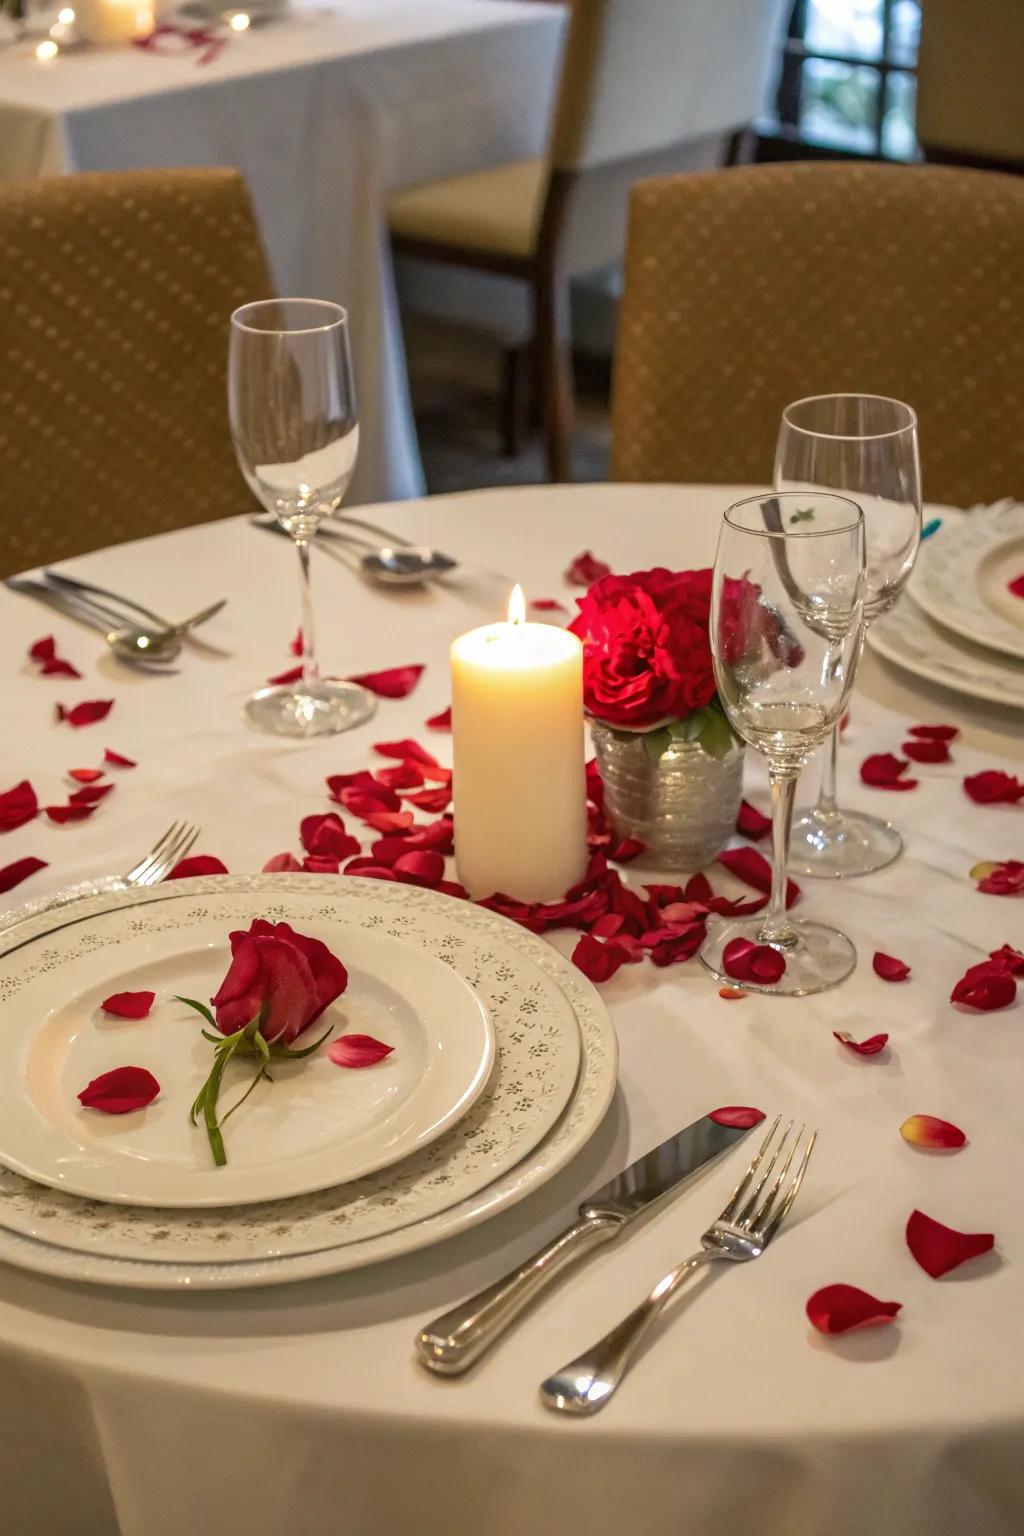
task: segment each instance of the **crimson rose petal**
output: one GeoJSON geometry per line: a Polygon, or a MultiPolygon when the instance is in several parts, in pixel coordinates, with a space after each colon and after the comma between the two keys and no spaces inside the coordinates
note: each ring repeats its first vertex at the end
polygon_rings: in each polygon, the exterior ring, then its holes
{"type": "Polygon", "coordinates": [[[102,778],[104,770],[100,768],[74,768],[68,771],[68,776],[82,784],[91,784],[102,778]]]}
{"type": "Polygon", "coordinates": [[[444,858],[438,853],[431,850],[412,850],[398,856],[391,867],[397,875],[408,882],[427,887],[436,887],[444,873],[444,858]]]}
{"type": "Polygon", "coordinates": [[[427,728],[440,731],[450,731],[452,727],[451,716],[451,706],[449,705],[443,710],[427,719],[425,723],[427,728]]]}
{"type": "Polygon", "coordinates": [[[303,654],[304,647],[303,632],[301,626],[297,631],[290,643],[289,647],[291,654],[298,657],[303,654]]]}
{"type": "Polygon", "coordinates": [[[906,1141],[912,1145],[931,1150],[943,1150],[959,1148],[966,1144],[967,1139],[963,1131],[946,1120],[926,1114],[916,1114],[909,1117],[900,1127],[900,1133],[906,1141]]]}
{"type": "Polygon", "coordinates": [[[348,834],[340,817],[334,811],[322,815],[313,815],[303,818],[300,825],[300,841],[307,853],[314,856],[341,859],[360,853],[360,845],[357,839],[348,834]]]}
{"type": "Polygon", "coordinates": [[[203,855],[193,855],[184,858],[176,863],[164,879],[169,880],[212,875],[227,874],[228,870],[222,861],[213,856],[203,855]]]}
{"type": "Polygon", "coordinates": [[[876,950],[873,957],[872,965],[875,972],[880,978],[888,982],[897,982],[905,980],[910,974],[911,967],[895,957],[876,950]]]}
{"type": "Polygon", "coordinates": [[[735,979],[760,985],[771,985],[778,981],[785,972],[786,962],[781,952],[768,945],[759,945],[748,939],[737,936],[725,946],[722,956],[723,966],[727,973],[735,979]]]}
{"type": "Polygon", "coordinates": [[[340,870],[340,858],[324,855],[309,855],[303,860],[302,867],[303,872],[318,874],[338,874],[340,870]]]}
{"type": "Polygon", "coordinates": [[[108,715],[114,704],[114,700],[92,700],[80,702],[69,709],[59,703],[56,707],[58,721],[65,721],[73,727],[77,728],[98,722],[108,715]]]}
{"type": "Polygon", "coordinates": [[[610,845],[607,850],[607,858],[619,864],[631,862],[646,851],[646,845],[639,839],[631,837],[610,845]]]}
{"type": "Polygon", "coordinates": [[[95,804],[69,802],[65,805],[54,805],[45,807],[45,814],[53,822],[57,824],[80,821],[88,818],[97,809],[95,804]]]}
{"type": "Polygon", "coordinates": [[[903,743],[901,750],[905,756],[915,762],[929,764],[939,764],[952,760],[947,741],[934,739],[924,739],[922,740],[909,740],[903,743]]]}
{"type": "Polygon", "coordinates": [[[69,803],[79,805],[93,805],[98,803],[117,787],[113,782],[103,784],[88,784],[70,793],[69,798],[69,803]]]}
{"type": "Polygon", "coordinates": [[[0,833],[14,830],[35,818],[39,809],[37,796],[29,781],[23,780],[0,794],[0,833]]]}
{"type": "Polygon", "coordinates": [[[381,697],[393,699],[400,699],[409,695],[415,687],[425,669],[424,665],[414,664],[351,676],[348,681],[359,685],[381,697]]]}
{"type": "Polygon", "coordinates": [[[452,793],[450,786],[441,786],[417,792],[405,794],[404,798],[407,802],[419,809],[435,814],[445,811],[451,803],[452,793]]]}
{"type": "Polygon", "coordinates": [[[912,1255],[918,1264],[933,1278],[938,1278],[968,1260],[991,1250],[994,1245],[994,1233],[963,1233],[942,1224],[916,1209],[907,1221],[906,1241],[912,1255]]]}
{"type": "Polygon", "coordinates": [[[414,820],[413,813],[408,811],[400,812],[385,812],[373,814],[365,814],[362,818],[369,827],[378,832],[386,834],[405,831],[412,828],[414,820]]]}
{"type": "Polygon", "coordinates": [[[297,681],[302,678],[304,671],[304,665],[300,663],[266,679],[268,684],[274,686],[284,686],[297,681]]]}
{"type": "Polygon", "coordinates": [[[1001,964],[1013,974],[1018,975],[1024,974],[1024,953],[1008,944],[1003,944],[1000,949],[990,952],[990,959],[997,964],[1001,964]]]}
{"type": "Polygon", "coordinates": [[[327,1049],[326,1055],[336,1065],[348,1068],[360,1068],[373,1065],[384,1060],[395,1048],[365,1034],[345,1034],[333,1041],[327,1049]]]}
{"type": "Polygon", "coordinates": [[[56,645],[55,638],[51,635],[46,635],[35,642],[29,647],[28,655],[33,661],[42,662],[53,658],[56,653],[56,645]]]}
{"type": "Polygon", "coordinates": [[[50,676],[62,676],[74,679],[80,679],[83,675],[74,665],[62,658],[55,657],[44,662],[40,668],[41,675],[50,676]]]}
{"type": "Polygon", "coordinates": [[[749,1129],[765,1120],[765,1113],[758,1108],[747,1106],[724,1106],[710,1112],[708,1118],[722,1126],[749,1129]]]}
{"type": "Polygon", "coordinates": [[[999,770],[986,770],[974,775],[966,776],[963,781],[964,790],[971,799],[979,804],[1017,803],[1024,799],[1024,783],[1009,773],[999,770]]]}
{"type": "Polygon", "coordinates": [[[373,858],[358,858],[352,860],[347,864],[343,873],[347,875],[356,875],[364,877],[392,881],[397,881],[397,877],[392,869],[374,863],[373,858]]]}
{"type": "Polygon", "coordinates": [[[573,559],[564,574],[565,580],[574,585],[589,586],[599,579],[611,574],[611,567],[595,557],[591,551],[585,550],[573,559]]]}
{"type": "Polygon", "coordinates": [[[124,1114],[144,1107],[156,1098],[160,1091],[160,1083],[147,1069],[129,1065],[113,1069],[92,1080],[77,1096],[84,1107],[91,1108],[110,1114],[124,1114]]]}
{"type": "Polygon", "coordinates": [[[918,780],[903,777],[910,765],[908,760],[898,758],[890,753],[869,755],[860,766],[860,775],[862,782],[871,787],[901,791],[911,790],[917,787],[918,780]]]}
{"type": "Polygon", "coordinates": [[[567,612],[565,605],[556,599],[549,599],[539,598],[530,600],[529,607],[534,610],[540,612],[567,612]]]}
{"type": "Polygon", "coordinates": [[[373,782],[393,790],[416,789],[423,785],[425,780],[422,770],[417,764],[411,761],[399,762],[395,766],[380,768],[373,776],[373,782]]]}
{"type": "Polygon", "coordinates": [[[423,764],[436,765],[437,760],[414,740],[408,738],[391,742],[374,743],[373,749],[378,755],[401,760],[411,760],[423,764]]]}
{"type": "Polygon", "coordinates": [[[742,1000],[750,996],[745,990],[729,987],[721,987],[718,994],[721,999],[726,1000],[742,1000]]]}
{"type": "Polygon", "coordinates": [[[1024,598],[1024,573],[1008,582],[1007,587],[1008,591],[1013,595],[1017,597],[1024,598]]]}
{"type": "Polygon", "coordinates": [[[0,894],[14,888],[33,874],[44,868],[48,867],[47,862],[32,856],[27,856],[11,863],[0,869],[0,894]]]}
{"type": "MultiPolygon", "coordinates": [[[[977,888],[979,892],[1003,896],[1013,896],[1024,890],[1024,861],[1010,860],[983,867],[984,872],[978,882],[977,888]]],[[[972,870],[972,876],[976,873],[972,870]]]]}
{"type": "Polygon", "coordinates": [[[111,765],[128,769],[136,767],[137,765],[136,761],[109,748],[104,750],[104,761],[111,765]]]}
{"type": "Polygon", "coordinates": [[[155,991],[129,991],[113,994],[104,1000],[101,1005],[103,1010],[118,1017],[135,1020],[143,1019],[149,1014],[155,999],[155,991]]]}
{"type": "MultiPolygon", "coordinates": [[[[758,850],[748,847],[742,847],[737,849],[725,850],[719,855],[718,862],[746,884],[767,894],[771,891],[772,870],[770,864],[758,850]]],[[[791,878],[787,883],[786,907],[791,907],[801,895],[800,888],[791,878]]]]}
{"type": "Polygon", "coordinates": [[[755,841],[759,840],[771,831],[772,821],[770,817],[765,815],[744,799],[741,803],[740,808],[736,821],[736,829],[738,833],[755,841]]]}
{"type": "Polygon", "coordinates": [[[612,978],[627,960],[627,951],[614,939],[602,942],[588,934],[583,934],[577,943],[570,958],[589,980],[595,983],[601,983],[612,978]]]}
{"type": "Polygon", "coordinates": [[[277,872],[299,872],[302,868],[300,862],[289,851],[272,856],[262,867],[262,872],[266,873],[277,872]]]}
{"type": "Polygon", "coordinates": [[[981,1011],[993,1011],[1007,1006],[1014,1001],[1016,994],[1016,982],[1013,975],[1001,964],[990,960],[970,967],[955,985],[950,996],[950,1001],[981,1011]]]}
{"type": "Polygon", "coordinates": [[[866,1056],[872,1056],[881,1052],[885,1047],[889,1038],[888,1033],[880,1033],[859,1042],[854,1040],[848,1032],[842,1031],[833,1031],[834,1038],[846,1048],[859,1055],[866,1056]]]}
{"type": "Polygon", "coordinates": [[[928,725],[924,724],[908,727],[908,733],[911,737],[949,742],[957,738],[959,734],[959,728],[953,725],[943,724],[928,725]]]}
{"type": "Polygon", "coordinates": [[[806,1302],[806,1311],[809,1321],[819,1332],[829,1335],[841,1334],[855,1329],[891,1323],[901,1309],[902,1303],[880,1300],[857,1287],[841,1282],[818,1289],[806,1302]]]}

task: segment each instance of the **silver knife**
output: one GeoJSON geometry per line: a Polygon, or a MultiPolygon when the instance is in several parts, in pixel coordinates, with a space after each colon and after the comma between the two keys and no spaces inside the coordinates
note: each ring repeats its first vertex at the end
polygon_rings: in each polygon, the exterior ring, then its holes
{"type": "Polygon", "coordinates": [[[605,1243],[613,1240],[636,1218],[741,1139],[749,1128],[720,1124],[706,1115],[640,1158],[581,1204],[577,1221],[517,1269],[424,1327],[415,1340],[419,1361],[435,1374],[460,1375],[493,1345],[517,1317],[564,1269],[605,1243]]]}

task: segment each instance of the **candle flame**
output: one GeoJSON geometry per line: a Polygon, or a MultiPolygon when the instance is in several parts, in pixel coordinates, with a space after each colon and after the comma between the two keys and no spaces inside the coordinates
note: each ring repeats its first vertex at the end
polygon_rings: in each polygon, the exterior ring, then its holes
{"type": "Polygon", "coordinates": [[[522,625],[526,618],[526,604],[522,587],[516,583],[509,598],[508,611],[508,622],[512,625],[522,625]]]}

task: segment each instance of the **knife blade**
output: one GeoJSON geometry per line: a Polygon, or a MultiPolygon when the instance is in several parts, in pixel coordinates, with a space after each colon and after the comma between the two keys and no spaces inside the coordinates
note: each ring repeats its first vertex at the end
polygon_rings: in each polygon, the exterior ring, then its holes
{"type": "Polygon", "coordinates": [[[631,1164],[580,1204],[577,1221],[514,1271],[423,1327],[414,1343],[419,1361],[434,1374],[459,1375],[480,1358],[534,1299],[570,1265],[616,1237],[637,1218],[744,1137],[749,1127],[722,1125],[706,1114],[631,1164]]]}

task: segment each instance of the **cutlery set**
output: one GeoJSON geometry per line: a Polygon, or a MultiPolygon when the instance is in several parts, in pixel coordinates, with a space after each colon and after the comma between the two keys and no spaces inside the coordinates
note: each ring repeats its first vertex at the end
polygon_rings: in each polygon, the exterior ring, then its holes
{"type": "MultiPolygon", "coordinates": [[[[457,562],[451,557],[429,546],[416,544],[379,526],[346,514],[336,519],[325,519],[318,528],[316,539],[328,553],[340,558],[370,580],[382,585],[397,586],[416,586],[441,577],[457,568],[457,562]],[[375,539],[366,539],[362,534],[373,534],[375,539]],[[351,551],[351,559],[346,558],[345,551],[351,551]]],[[[256,514],[250,520],[253,527],[290,537],[276,516],[270,513],[256,514]]]]}

